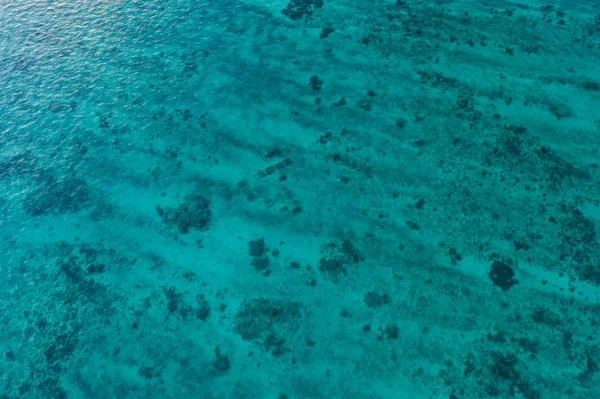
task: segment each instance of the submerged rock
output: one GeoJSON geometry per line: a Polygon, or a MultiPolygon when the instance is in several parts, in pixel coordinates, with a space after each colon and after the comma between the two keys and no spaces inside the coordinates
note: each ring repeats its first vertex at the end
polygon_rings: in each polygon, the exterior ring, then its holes
{"type": "Polygon", "coordinates": [[[26,212],[34,216],[50,213],[63,214],[70,212],[76,212],[88,205],[90,194],[88,186],[84,179],[77,177],[71,177],[58,180],[51,178],[26,196],[23,201],[23,206],[26,212]]]}
{"type": "Polygon", "coordinates": [[[181,233],[186,234],[191,228],[202,230],[206,230],[211,219],[210,201],[198,194],[188,194],[177,208],[166,207],[164,208],[157,206],[157,212],[162,219],[164,223],[171,225],[176,225],[181,233]]]}
{"type": "Polygon", "coordinates": [[[321,8],[324,4],[324,0],[291,0],[285,8],[281,12],[290,19],[295,21],[304,18],[308,18],[312,15],[314,8],[321,8]]]}

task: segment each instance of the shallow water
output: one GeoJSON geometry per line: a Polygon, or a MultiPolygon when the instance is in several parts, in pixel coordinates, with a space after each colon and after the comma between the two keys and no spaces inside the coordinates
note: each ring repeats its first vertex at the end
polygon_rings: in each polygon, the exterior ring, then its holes
{"type": "Polygon", "coordinates": [[[17,1],[0,3],[0,299],[0,398],[451,398],[599,398],[600,250],[600,17],[598,2],[507,3],[494,1],[394,2],[291,0],[255,1],[17,1]]]}

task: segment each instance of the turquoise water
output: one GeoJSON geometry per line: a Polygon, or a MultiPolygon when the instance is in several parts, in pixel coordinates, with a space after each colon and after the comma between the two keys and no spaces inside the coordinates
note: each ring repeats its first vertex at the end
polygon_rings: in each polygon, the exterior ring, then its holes
{"type": "Polygon", "coordinates": [[[266,398],[435,399],[494,398],[557,399],[600,398],[600,2],[346,1],[323,0],[117,1],[14,0],[0,3],[0,398],[266,398]]]}

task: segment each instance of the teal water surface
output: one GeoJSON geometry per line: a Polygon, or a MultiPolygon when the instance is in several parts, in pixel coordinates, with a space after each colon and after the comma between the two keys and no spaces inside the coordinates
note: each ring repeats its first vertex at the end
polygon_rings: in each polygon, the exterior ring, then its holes
{"type": "Polygon", "coordinates": [[[600,398],[600,2],[421,1],[243,0],[193,1],[180,0],[114,1],[17,0],[0,4],[0,399],[27,398],[242,398],[439,399],[491,398],[560,399],[600,398]]]}

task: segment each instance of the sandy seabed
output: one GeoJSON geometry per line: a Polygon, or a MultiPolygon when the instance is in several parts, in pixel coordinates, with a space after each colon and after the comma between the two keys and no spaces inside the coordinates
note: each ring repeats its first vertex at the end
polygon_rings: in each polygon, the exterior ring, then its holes
{"type": "Polygon", "coordinates": [[[570,399],[600,398],[600,22],[600,2],[400,1],[392,2],[313,0],[240,1],[50,2],[17,0],[0,6],[0,316],[0,398],[59,398],[458,399],[481,398],[570,399]]]}

